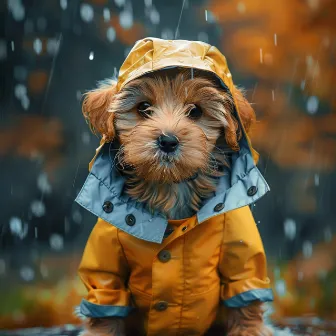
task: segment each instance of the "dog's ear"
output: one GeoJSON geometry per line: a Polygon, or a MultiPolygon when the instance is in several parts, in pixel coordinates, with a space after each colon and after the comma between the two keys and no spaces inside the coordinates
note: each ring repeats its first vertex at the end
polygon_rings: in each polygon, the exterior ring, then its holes
{"type": "Polygon", "coordinates": [[[249,133],[251,126],[255,123],[256,119],[255,113],[252,107],[245,97],[244,92],[236,87],[235,86],[233,94],[235,95],[235,100],[238,106],[239,113],[241,121],[246,132],[247,133],[249,133]]]}
{"type": "Polygon", "coordinates": [[[114,118],[114,113],[109,111],[113,100],[116,93],[116,81],[108,81],[98,86],[98,88],[90,91],[85,94],[82,109],[83,114],[89,125],[93,133],[97,134],[98,133],[103,136],[109,140],[111,140],[115,137],[114,118]]]}

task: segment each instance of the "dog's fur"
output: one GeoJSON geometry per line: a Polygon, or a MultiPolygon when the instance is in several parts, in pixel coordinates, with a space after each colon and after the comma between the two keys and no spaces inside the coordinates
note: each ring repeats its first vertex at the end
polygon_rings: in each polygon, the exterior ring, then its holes
{"type": "MultiPolygon", "coordinates": [[[[171,219],[187,218],[196,213],[204,200],[212,196],[216,189],[216,182],[223,173],[224,166],[229,166],[230,162],[229,158],[230,152],[239,150],[239,141],[243,133],[233,113],[234,107],[232,96],[221,89],[214,79],[200,72],[185,70],[177,73],[166,71],[158,72],[129,82],[120,92],[116,92],[116,82],[111,80],[104,83],[97,89],[86,94],[83,105],[83,114],[91,126],[93,131],[103,136],[109,141],[113,140],[119,144],[115,158],[117,165],[126,178],[126,194],[135,200],[142,203],[151,211],[161,211],[171,219]],[[162,153],[157,145],[157,139],[161,134],[173,134],[178,138],[180,145],[178,151],[171,154],[162,153]],[[191,120],[187,115],[195,105],[200,107],[203,113],[199,120],[191,120]],[[152,105],[146,110],[150,114],[145,118],[137,109],[140,103],[145,101],[152,105]]],[[[271,335],[263,325],[262,307],[259,303],[245,308],[231,310],[227,321],[228,335],[271,335]]],[[[86,335],[122,335],[123,331],[118,331],[120,320],[112,319],[89,320],[86,335]]],[[[233,93],[239,105],[240,117],[246,131],[248,131],[255,120],[255,113],[239,89],[235,88],[233,93]]]]}

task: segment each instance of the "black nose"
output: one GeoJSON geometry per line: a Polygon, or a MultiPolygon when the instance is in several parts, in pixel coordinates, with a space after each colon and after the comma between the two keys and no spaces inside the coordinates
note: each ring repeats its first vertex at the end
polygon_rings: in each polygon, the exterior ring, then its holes
{"type": "Polygon", "coordinates": [[[158,139],[158,144],[160,149],[165,152],[168,153],[174,152],[177,148],[179,144],[179,141],[177,137],[173,135],[169,135],[161,135],[158,139]]]}

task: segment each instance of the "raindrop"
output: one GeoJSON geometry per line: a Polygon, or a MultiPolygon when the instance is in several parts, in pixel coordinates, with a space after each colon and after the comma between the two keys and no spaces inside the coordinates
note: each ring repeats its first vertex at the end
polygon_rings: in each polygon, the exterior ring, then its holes
{"type": "Polygon", "coordinates": [[[39,19],[38,17],[37,24],[37,28],[42,31],[44,31],[45,30],[47,26],[47,22],[45,18],[44,17],[40,17],[39,19]]]}
{"type": "Polygon", "coordinates": [[[115,4],[120,7],[124,5],[125,5],[125,0],[114,0],[115,4]]]}
{"type": "Polygon", "coordinates": [[[68,9],[67,8],[67,0],[60,0],[60,7],[64,10],[68,9]]]}
{"type": "Polygon", "coordinates": [[[260,50],[260,63],[263,63],[263,52],[261,47],[260,50]]]}
{"type": "Polygon", "coordinates": [[[314,60],[312,56],[311,55],[307,55],[309,56],[306,56],[306,63],[308,67],[312,67],[314,62],[314,60]]]}
{"type": "Polygon", "coordinates": [[[319,186],[319,174],[315,174],[314,176],[314,180],[315,186],[319,186]]]}
{"type": "Polygon", "coordinates": [[[6,59],[7,55],[7,45],[5,40],[0,40],[0,61],[6,59]]]}
{"type": "Polygon", "coordinates": [[[80,212],[77,210],[73,212],[72,217],[73,221],[78,224],[80,224],[82,220],[82,216],[80,212]]]}
{"type": "Polygon", "coordinates": [[[83,132],[82,135],[82,142],[85,144],[89,144],[91,139],[90,136],[91,135],[87,132],[83,132]]]}
{"type": "Polygon", "coordinates": [[[63,249],[64,245],[64,241],[62,236],[58,234],[52,234],[50,237],[49,241],[50,245],[53,250],[59,250],[63,249]]]}
{"type": "Polygon", "coordinates": [[[301,271],[299,272],[298,273],[298,281],[302,281],[304,277],[304,273],[301,271]]]}
{"type": "Polygon", "coordinates": [[[42,173],[38,176],[37,180],[37,184],[38,188],[42,191],[40,192],[48,194],[50,193],[52,189],[50,184],[48,180],[48,177],[46,173],[42,173]]]}
{"type": "Polygon", "coordinates": [[[286,295],[286,284],[284,280],[277,280],[275,284],[275,289],[277,293],[280,297],[282,297],[286,295]]]}
{"type": "Polygon", "coordinates": [[[28,19],[27,19],[24,24],[24,28],[25,34],[29,34],[33,33],[34,29],[34,25],[32,21],[28,19]]]}
{"type": "Polygon", "coordinates": [[[131,48],[126,48],[124,52],[125,59],[126,57],[127,59],[127,57],[129,54],[131,50],[131,48]]]}
{"type": "Polygon", "coordinates": [[[324,229],[324,238],[326,242],[330,242],[332,239],[332,232],[330,228],[331,227],[328,227],[324,229]]]}
{"type": "Polygon", "coordinates": [[[23,280],[27,281],[31,281],[33,280],[35,276],[35,272],[34,271],[31,267],[27,266],[25,266],[20,269],[20,274],[23,280]]]}
{"type": "Polygon", "coordinates": [[[277,46],[277,34],[274,34],[274,45],[277,46]]]}
{"type": "Polygon", "coordinates": [[[59,49],[59,40],[55,39],[48,39],[46,49],[47,47],[47,52],[52,55],[58,54],[57,53],[59,49]]]}
{"type": "Polygon", "coordinates": [[[40,272],[43,278],[44,278],[48,277],[49,273],[48,269],[47,268],[44,264],[41,264],[40,267],[40,272]]]}
{"type": "Polygon", "coordinates": [[[309,258],[312,256],[313,252],[313,246],[311,242],[309,241],[305,241],[303,244],[302,248],[303,256],[308,259],[309,258]]]}
{"type": "Polygon", "coordinates": [[[205,10],[205,20],[210,23],[212,23],[216,22],[216,19],[212,12],[211,12],[207,10],[205,10]]]}
{"type": "Polygon", "coordinates": [[[305,80],[302,80],[300,85],[302,92],[305,88],[305,84],[306,84],[305,80]]]}
{"type": "Polygon", "coordinates": [[[239,2],[237,5],[237,11],[240,13],[245,13],[246,9],[246,7],[244,3],[243,2],[239,2]]]}
{"type": "Polygon", "coordinates": [[[105,22],[111,21],[110,20],[111,16],[110,15],[110,10],[108,8],[104,8],[103,13],[103,17],[105,22]]]}
{"type": "Polygon", "coordinates": [[[28,226],[27,224],[23,224],[20,218],[16,217],[12,217],[9,222],[9,227],[12,234],[19,237],[21,239],[22,239],[27,235],[28,231],[28,226]]]}
{"type": "Polygon", "coordinates": [[[315,96],[310,96],[307,100],[307,112],[310,114],[314,114],[318,111],[319,105],[319,99],[315,96]]]}
{"type": "Polygon", "coordinates": [[[160,15],[158,11],[153,7],[150,11],[149,16],[149,18],[152,24],[157,25],[155,24],[159,24],[160,20],[160,15]]]}
{"type": "Polygon", "coordinates": [[[166,28],[162,30],[161,34],[161,38],[163,39],[170,40],[174,38],[174,34],[172,30],[168,28],[166,28]]]}
{"type": "Polygon", "coordinates": [[[292,240],[295,238],[296,234],[296,222],[292,219],[286,219],[284,223],[284,232],[287,239],[292,240]]]}
{"type": "Polygon", "coordinates": [[[208,43],[209,39],[208,34],[205,32],[199,32],[198,35],[198,40],[203,42],[208,43]]]}
{"type": "Polygon", "coordinates": [[[82,95],[80,91],[78,89],[76,92],[76,96],[77,100],[81,101],[80,100],[82,99],[82,95]]]}
{"type": "Polygon", "coordinates": [[[272,101],[275,101],[275,92],[276,91],[272,90],[272,101]]]}
{"type": "Polygon", "coordinates": [[[152,6],[152,0],[144,0],[144,3],[146,7],[148,7],[152,6]]]}
{"type": "Polygon", "coordinates": [[[312,10],[316,10],[318,8],[319,4],[319,1],[321,0],[307,0],[309,6],[312,10]]]}
{"type": "Polygon", "coordinates": [[[38,200],[36,200],[31,203],[31,210],[34,216],[39,217],[41,217],[46,214],[45,213],[46,211],[44,203],[38,200]]]}
{"type": "Polygon", "coordinates": [[[94,58],[94,52],[91,51],[89,55],[89,60],[93,60],[94,58]]]}
{"type": "Polygon", "coordinates": [[[23,96],[21,99],[21,104],[24,110],[28,110],[30,105],[30,101],[28,97],[27,96],[23,96]]]}
{"type": "Polygon", "coordinates": [[[25,85],[21,84],[17,84],[14,89],[15,96],[19,99],[23,99],[21,98],[27,95],[27,89],[25,85]]]}
{"type": "Polygon", "coordinates": [[[120,26],[126,30],[131,28],[133,25],[133,18],[132,11],[128,10],[125,10],[121,12],[119,16],[119,20],[120,26]]]}
{"type": "Polygon", "coordinates": [[[0,259],[0,276],[5,274],[6,272],[6,264],[4,260],[2,259],[0,259]]]}
{"type": "Polygon", "coordinates": [[[24,19],[25,15],[25,9],[22,5],[21,1],[9,1],[8,6],[11,11],[13,18],[16,21],[21,21],[24,19]]]}
{"type": "Polygon", "coordinates": [[[37,39],[34,40],[33,45],[33,49],[35,50],[36,54],[40,54],[42,51],[42,42],[41,40],[37,38],[37,39]]]}
{"type": "Polygon", "coordinates": [[[67,217],[65,217],[64,220],[64,232],[67,233],[69,232],[70,226],[69,221],[67,217]]]}
{"type": "Polygon", "coordinates": [[[80,11],[80,15],[83,21],[86,22],[90,22],[92,21],[94,16],[94,12],[92,6],[88,4],[81,4],[80,11]]]}
{"type": "Polygon", "coordinates": [[[13,52],[15,50],[15,46],[14,41],[11,41],[11,48],[13,52]]]}
{"type": "Polygon", "coordinates": [[[116,37],[116,32],[114,28],[113,27],[109,27],[107,30],[106,35],[109,42],[111,42],[115,41],[116,37]]]}

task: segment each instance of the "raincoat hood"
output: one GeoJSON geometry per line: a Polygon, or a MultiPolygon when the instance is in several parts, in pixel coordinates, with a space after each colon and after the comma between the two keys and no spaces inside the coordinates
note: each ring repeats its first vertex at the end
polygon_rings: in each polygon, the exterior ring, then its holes
{"type": "MultiPolygon", "coordinates": [[[[79,204],[94,214],[124,231],[138,238],[153,242],[159,243],[163,241],[168,221],[166,217],[159,213],[151,214],[144,209],[142,205],[123,194],[124,179],[113,165],[115,152],[112,148],[113,144],[109,143],[103,138],[94,158],[89,165],[90,173],[82,189],[76,199],[79,204]],[[125,219],[131,215],[137,225],[129,225],[125,219]],[[112,210],[105,205],[112,206],[112,210]]],[[[232,93],[234,88],[232,77],[223,54],[215,47],[199,41],[173,40],[164,40],[156,38],[144,38],[135,44],[120,69],[117,84],[117,91],[121,90],[126,84],[132,80],[156,71],[172,68],[192,68],[212,73],[228,93],[232,93]]],[[[254,202],[264,195],[270,189],[257,167],[258,154],[252,147],[251,142],[244,128],[240,118],[239,108],[235,96],[231,95],[234,101],[235,109],[234,113],[243,131],[243,135],[239,143],[240,151],[232,155],[231,167],[219,181],[215,196],[205,202],[197,214],[198,223],[225,212],[245,206],[254,202]]]]}

